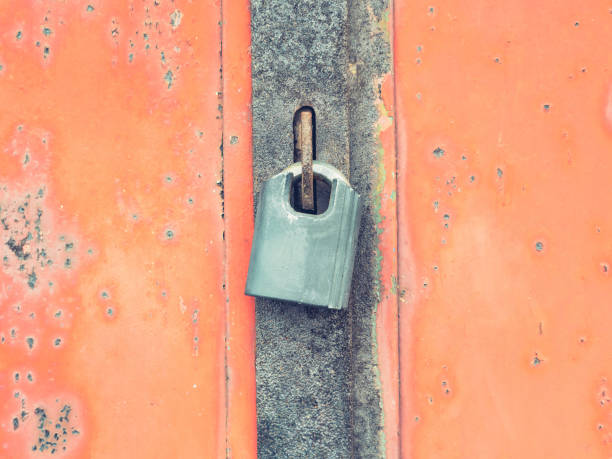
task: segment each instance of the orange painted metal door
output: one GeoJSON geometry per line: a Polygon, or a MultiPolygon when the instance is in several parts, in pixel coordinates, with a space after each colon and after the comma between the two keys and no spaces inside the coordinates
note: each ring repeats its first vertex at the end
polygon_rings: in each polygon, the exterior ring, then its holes
{"type": "Polygon", "coordinates": [[[401,443],[403,458],[606,458],[612,456],[612,195],[609,190],[612,177],[612,10],[609,1],[570,2],[419,1],[397,0],[395,6],[394,44],[398,154],[399,263],[400,277],[401,443]]]}
{"type": "Polygon", "coordinates": [[[242,294],[252,225],[249,28],[248,2],[130,1],[14,1],[0,3],[0,394],[0,457],[15,458],[54,455],[60,457],[254,457],[256,453],[253,338],[253,302],[242,294]]]}

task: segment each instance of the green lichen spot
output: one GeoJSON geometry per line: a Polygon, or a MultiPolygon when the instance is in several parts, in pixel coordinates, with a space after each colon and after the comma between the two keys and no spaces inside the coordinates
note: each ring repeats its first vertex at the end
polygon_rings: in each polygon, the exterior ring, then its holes
{"type": "Polygon", "coordinates": [[[54,345],[55,347],[60,346],[61,342],[62,342],[61,338],[56,338],[54,341],[54,345]]]}
{"type": "Polygon", "coordinates": [[[537,241],[535,245],[536,251],[540,252],[543,251],[544,245],[541,241],[537,241]]]}
{"type": "Polygon", "coordinates": [[[437,147],[433,152],[434,156],[435,156],[438,158],[442,157],[446,151],[439,147],[437,147]]]}
{"type": "Polygon", "coordinates": [[[74,243],[70,242],[71,243],[66,243],[65,246],[65,250],[68,251],[69,251],[74,248],[74,243]]]}
{"type": "Polygon", "coordinates": [[[92,5],[88,5],[86,9],[88,11],[86,12],[90,12],[94,11],[94,7],[92,5]]]}
{"type": "Polygon", "coordinates": [[[471,176],[470,177],[470,182],[474,182],[475,180],[475,176],[473,175],[471,176]]]}
{"type": "Polygon", "coordinates": [[[398,295],[399,285],[397,276],[393,276],[392,274],[391,279],[391,291],[393,295],[398,295]]]}
{"type": "Polygon", "coordinates": [[[133,53],[130,53],[128,56],[128,61],[131,63],[133,60],[133,53]]]}
{"type": "Polygon", "coordinates": [[[27,345],[30,350],[34,347],[34,345],[35,341],[33,337],[27,337],[26,340],[27,345]]]}
{"type": "Polygon", "coordinates": [[[107,291],[102,291],[101,293],[101,297],[104,299],[108,299],[109,297],[109,295],[107,291]]]}
{"type": "Polygon", "coordinates": [[[166,234],[167,239],[172,239],[174,236],[174,232],[172,230],[168,229],[165,234],[166,234]]]}
{"type": "Polygon", "coordinates": [[[497,168],[497,174],[498,178],[502,178],[503,176],[503,170],[501,168],[497,168]]]}
{"type": "Polygon", "coordinates": [[[57,318],[61,317],[62,313],[62,310],[57,310],[54,315],[57,318]]]}
{"type": "Polygon", "coordinates": [[[106,312],[108,316],[112,316],[114,313],[113,309],[109,307],[110,308],[107,308],[106,312]]]}
{"type": "Polygon", "coordinates": [[[544,104],[543,107],[544,111],[549,111],[551,107],[551,105],[549,104],[544,104]]]}
{"type": "Polygon", "coordinates": [[[188,204],[192,205],[194,202],[193,198],[189,197],[187,200],[188,204]]]}
{"type": "Polygon", "coordinates": [[[172,176],[167,176],[166,175],[165,180],[168,183],[172,183],[173,181],[173,180],[172,176]]]}
{"type": "Polygon", "coordinates": [[[173,83],[173,72],[170,70],[168,70],[164,77],[164,79],[167,83],[168,84],[167,88],[170,89],[173,83]]]}
{"type": "Polygon", "coordinates": [[[33,289],[35,288],[37,280],[37,276],[34,270],[31,270],[33,271],[29,274],[28,275],[28,279],[27,283],[30,288],[33,289]]]}
{"type": "Polygon", "coordinates": [[[42,29],[44,30],[42,31],[45,36],[48,36],[52,34],[52,30],[50,28],[46,27],[42,29]]]}
{"type": "Polygon", "coordinates": [[[70,268],[72,265],[71,259],[70,258],[66,258],[64,263],[64,267],[66,268],[70,268]]]}
{"type": "Polygon", "coordinates": [[[16,34],[16,38],[17,40],[21,40],[22,36],[23,36],[22,31],[18,31],[16,34]]]}
{"type": "Polygon", "coordinates": [[[230,144],[235,145],[233,144],[237,144],[239,140],[238,136],[231,136],[230,139],[230,144]]]}

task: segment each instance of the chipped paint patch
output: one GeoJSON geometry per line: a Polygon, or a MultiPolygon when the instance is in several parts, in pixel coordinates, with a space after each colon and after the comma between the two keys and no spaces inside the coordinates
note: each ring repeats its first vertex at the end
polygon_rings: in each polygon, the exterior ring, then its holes
{"type": "Polygon", "coordinates": [[[73,315],[78,311],[69,295],[64,298],[54,296],[70,286],[81,267],[82,249],[76,227],[65,218],[63,207],[57,201],[48,176],[55,143],[47,130],[18,123],[0,135],[0,270],[0,304],[11,308],[0,308],[0,378],[13,367],[13,384],[22,389],[14,393],[19,405],[17,414],[11,415],[12,406],[0,404],[0,420],[10,419],[14,437],[8,438],[9,444],[23,444],[23,435],[31,439],[28,450],[50,454],[73,450],[78,443],[66,437],[63,431],[65,427],[64,416],[60,415],[61,420],[54,419],[53,427],[46,425],[50,415],[48,409],[30,404],[25,394],[32,394],[32,399],[45,388],[52,390],[57,387],[56,361],[64,354],[65,345],[63,337],[71,328],[73,315]],[[45,375],[43,379],[34,377],[33,367],[22,368],[35,362],[36,373],[45,375]],[[66,269],[66,259],[71,259],[70,269],[66,269]],[[58,431],[54,426],[63,426],[58,431]]]}
{"type": "Polygon", "coordinates": [[[176,30],[180,24],[182,19],[183,14],[180,10],[176,9],[170,15],[170,24],[173,30],[176,30]]]}
{"type": "MultiPolygon", "coordinates": [[[[399,439],[397,435],[397,429],[399,425],[397,373],[399,368],[397,357],[398,336],[396,332],[397,328],[398,302],[399,287],[398,283],[396,205],[395,193],[397,186],[393,110],[393,79],[390,73],[375,81],[378,97],[375,103],[380,117],[375,125],[378,144],[376,182],[373,199],[377,238],[375,258],[375,283],[377,306],[372,321],[372,331],[377,374],[377,378],[381,386],[382,419],[379,439],[382,451],[392,458],[399,453],[399,439]]],[[[390,26],[387,15],[381,25],[386,32],[390,26]]]]}
{"type": "Polygon", "coordinates": [[[440,158],[444,156],[445,150],[439,147],[436,147],[433,151],[433,155],[438,158],[440,158]]]}
{"type": "MultiPolygon", "coordinates": [[[[23,172],[14,167],[14,171],[22,176],[23,180],[2,183],[0,174],[0,255],[2,271],[11,277],[12,281],[24,284],[31,290],[40,289],[48,289],[53,281],[63,274],[62,267],[66,267],[66,254],[75,247],[76,238],[56,226],[57,212],[48,203],[48,192],[46,182],[46,171],[50,154],[49,145],[46,140],[49,136],[47,132],[36,129],[25,129],[21,127],[4,146],[3,151],[7,158],[27,158],[22,165],[23,172]]],[[[79,263],[79,256],[75,253],[70,260],[70,267],[79,263]]]]}

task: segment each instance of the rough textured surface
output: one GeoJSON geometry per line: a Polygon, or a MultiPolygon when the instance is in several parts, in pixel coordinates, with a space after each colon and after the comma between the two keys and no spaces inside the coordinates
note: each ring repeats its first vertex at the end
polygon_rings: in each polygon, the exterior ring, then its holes
{"type": "MultiPolygon", "coordinates": [[[[263,181],[293,162],[293,119],[296,108],[308,104],[314,107],[317,118],[316,155],[348,173],[348,122],[346,74],[347,63],[346,36],[347,5],[343,2],[327,2],[274,0],[270,1],[254,0],[252,5],[253,113],[254,173],[255,191],[259,190],[263,181]]],[[[350,337],[347,311],[337,311],[258,299],[256,310],[256,347],[258,426],[258,449],[260,457],[349,457],[351,448],[350,421],[350,337]]]]}
{"type": "Polygon", "coordinates": [[[254,182],[257,190],[270,173],[280,171],[293,161],[293,119],[295,111],[301,106],[310,105],[315,109],[317,123],[315,147],[317,158],[331,163],[347,174],[349,170],[348,112],[347,99],[347,67],[348,63],[346,42],[347,6],[345,1],[253,0],[252,5],[252,32],[254,143],[254,182]]]}
{"type": "Polygon", "coordinates": [[[351,181],[353,186],[364,198],[364,206],[359,243],[353,279],[353,293],[351,305],[352,329],[351,370],[352,378],[353,457],[371,458],[384,456],[384,440],[382,434],[383,417],[376,355],[375,316],[380,297],[377,252],[378,235],[375,222],[380,218],[377,207],[376,185],[380,148],[374,127],[379,115],[374,103],[380,98],[378,81],[382,74],[390,71],[390,49],[387,39],[377,25],[387,13],[388,3],[384,1],[349,0],[349,49],[350,71],[348,100],[349,106],[351,181]]]}
{"type": "Polygon", "coordinates": [[[378,299],[376,257],[377,235],[375,229],[374,182],[376,178],[377,146],[374,126],[378,115],[374,103],[377,97],[376,77],[389,70],[389,45],[375,27],[387,8],[386,2],[342,1],[253,0],[252,10],[254,184],[257,192],[263,181],[293,161],[292,121],[295,110],[305,104],[312,105],[316,113],[316,158],[332,163],[351,176],[351,182],[364,198],[364,212],[353,281],[353,292],[348,311],[335,311],[258,299],[256,309],[258,448],[260,457],[378,457],[383,455],[382,414],[377,376],[374,316],[378,299]]]}

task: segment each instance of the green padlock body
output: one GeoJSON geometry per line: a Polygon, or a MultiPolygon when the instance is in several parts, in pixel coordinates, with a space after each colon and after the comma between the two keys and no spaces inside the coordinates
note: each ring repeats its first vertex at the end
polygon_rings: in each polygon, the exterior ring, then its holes
{"type": "Polygon", "coordinates": [[[337,309],[345,308],[348,303],[361,216],[361,197],[345,182],[335,178],[331,181],[331,191],[328,209],[322,214],[316,215],[297,212],[292,207],[289,200],[294,175],[290,173],[280,173],[265,183],[261,192],[257,210],[252,248],[245,293],[251,296],[264,297],[337,309]]]}

